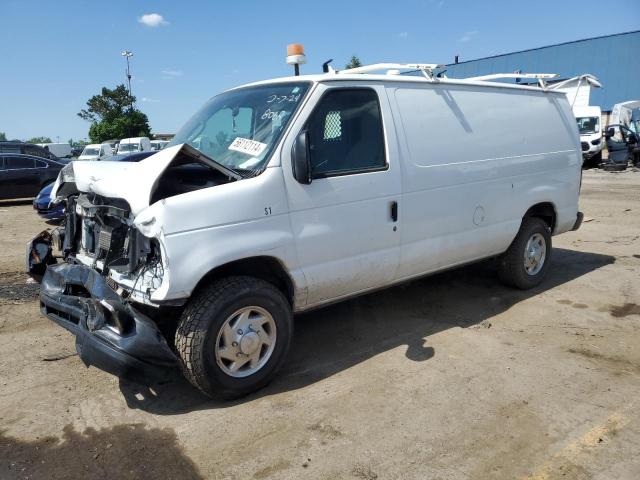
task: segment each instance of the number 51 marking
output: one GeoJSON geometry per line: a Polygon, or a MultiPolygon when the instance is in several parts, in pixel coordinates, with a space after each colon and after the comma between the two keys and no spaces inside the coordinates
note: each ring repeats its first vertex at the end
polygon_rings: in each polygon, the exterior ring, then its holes
{"type": "Polygon", "coordinates": [[[267,216],[272,214],[272,212],[271,207],[265,207],[264,209],[266,217],[267,216]]]}

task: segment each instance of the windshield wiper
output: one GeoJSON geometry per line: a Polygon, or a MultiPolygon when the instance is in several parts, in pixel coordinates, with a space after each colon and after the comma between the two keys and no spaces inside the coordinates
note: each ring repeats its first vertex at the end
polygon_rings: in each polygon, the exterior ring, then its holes
{"type": "Polygon", "coordinates": [[[185,152],[194,157],[204,164],[221,172],[229,177],[238,180],[244,179],[241,175],[233,170],[217,162],[203,153],[199,150],[187,143],[183,144],[183,148],[185,152]]]}

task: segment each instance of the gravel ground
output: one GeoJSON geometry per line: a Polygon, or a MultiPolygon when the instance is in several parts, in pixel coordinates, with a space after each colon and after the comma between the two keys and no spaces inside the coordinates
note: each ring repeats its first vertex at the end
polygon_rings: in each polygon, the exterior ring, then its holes
{"type": "Polygon", "coordinates": [[[282,373],[266,390],[230,404],[210,401],[179,379],[148,387],[125,382],[93,368],[86,369],[75,353],[72,336],[39,314],[35,286],[22,273],[25,242],[45,226],[27,202],[0,203],[0,479],[116,478],[347,479],[640,479],[640,172],[609,173],[589,170],[584,176],[581,205],[587,219],[580,230],[554,238],[553,264],[546,282],[529,293],[511,290],[498,284],[492,262],[485,262],[417,281],[297,317],[293,348],[282,373]]]}

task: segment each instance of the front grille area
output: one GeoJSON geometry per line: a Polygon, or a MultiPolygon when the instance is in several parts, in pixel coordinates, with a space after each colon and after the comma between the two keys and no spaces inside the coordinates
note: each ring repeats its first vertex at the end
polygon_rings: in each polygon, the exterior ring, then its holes
{"type": "Polygon", "coordinates": [[[581,147],[582,151],[585,151],[589,150],[589,144],[586,142],[581,142],[581,147]]]}

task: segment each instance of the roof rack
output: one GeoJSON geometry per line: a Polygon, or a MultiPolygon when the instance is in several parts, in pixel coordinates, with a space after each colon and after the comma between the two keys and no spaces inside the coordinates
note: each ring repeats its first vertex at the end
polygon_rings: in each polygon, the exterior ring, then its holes
{"type": "Polygon", "coordinates": [[[436,68],[444,67],[444,65],[438,64],[432,64],[410,63],[406,64],[400,63],[378,63],[376,64],[368,65],[337,71],[330,69],[337,74],[360,74],[371,73],[383,70],[387,70],[386,74],[400,74],[399,70],[416,70],[421,71],[426,78],[433,80],[436,78],[433,72],[436,68]]]}
{"type": "Polygon", "coordinates": [[[523,79],[537,79],[540,87],[545,90],[546,84],[545,79],[551,79],[556,78],[560,75],[556,74],[546,73],[497,73],[482,76],[470,77],[465,78],[464,80],[475,81],[488,81],[505,78],[523,79]]]}

